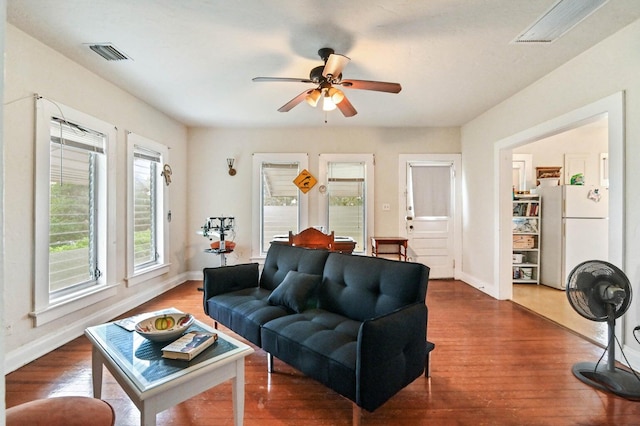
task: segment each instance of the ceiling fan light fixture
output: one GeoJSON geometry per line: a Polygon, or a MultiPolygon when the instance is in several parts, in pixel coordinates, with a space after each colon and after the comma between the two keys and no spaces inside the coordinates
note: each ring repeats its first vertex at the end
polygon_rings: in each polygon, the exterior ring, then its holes
{"type": "Polygon", "coordinates": [[[327,91],[323,97],[323,111],[332,111],[336,109],[336,105],[332,99],[332,97],[330,97],[327,91]]]}
{"type": "Polygon", "coordinates": [[[341,90],[331,87],[327,92],[328,96],[330,97],[332,102],[336,105],[340,103],[344,98],[344,94],[341,90]]]}
{"type": "Polygon", "coordinates": [[[316,107],[322,93],[319,89],[314,89],[307,95],[305,99],[308,104],[313,107],[316,107]]]}

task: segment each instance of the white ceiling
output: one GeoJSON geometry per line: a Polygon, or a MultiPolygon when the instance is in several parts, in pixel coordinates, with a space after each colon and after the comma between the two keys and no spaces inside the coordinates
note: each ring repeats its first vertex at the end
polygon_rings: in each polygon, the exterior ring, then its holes
{"type": "Polygon", "coordinates": [[[322,64],[316,50],[328,46],[352,59],[343,72],[345,79],[379,80],[401,83],[403,90],[398,94],[344,89],[359,115],[346,119],[337,110],[327,114],[328,126],[455,126],[462,125],[640,17],[640,0],[612,0],[556,42],[549,44],[515,44],[509,43],[554,4],[557,0],[323,0],[233,0],[8,0],[7,18],[10,23],[111,82],[189,126],[243,127],[324,126],[325,113],[304,103],[283,114],[276,110],[312,84],[251,82],[254,76],[307,78],[311,68],[322,64]],[[110,42],[134,60],[109,62],[92,52],[85,43],[110,42]]]}

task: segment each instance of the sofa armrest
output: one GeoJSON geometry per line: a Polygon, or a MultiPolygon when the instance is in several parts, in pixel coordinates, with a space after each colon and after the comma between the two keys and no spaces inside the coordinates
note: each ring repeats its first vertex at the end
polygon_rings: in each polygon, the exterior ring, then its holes
{"type": "Polygon", "coordinates": [[[216,295],[227,293],[247,288],[258,287],[259,283],[259,272],[257,263],[235,265],[209,268],[203,268],[203,289],[204,293],[203,300],[205,313],[208,313],[207,300],[216,295]]]}
{"type": "Polygon", "coordinates": [[[357,404],[369,411],[373,411],[396,393],[421,375],[425,369],[427,309],[425,303],[416,303],[397,310],[384,316],[364,321],[359,331],[358,342],[358,354],[356,370],[357,381],[356,386],[357,404]]]}

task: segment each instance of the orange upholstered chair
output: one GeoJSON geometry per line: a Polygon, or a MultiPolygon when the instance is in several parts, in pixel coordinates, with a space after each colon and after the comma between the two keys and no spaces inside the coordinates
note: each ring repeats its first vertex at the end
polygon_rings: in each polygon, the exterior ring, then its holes
{"type": "Polygon", "coordinates": [[[292,231],[289,231],[289,245],[319,249],[317,248],[332,250],[334,242],[334,230],[330,234],[326,234],[314,228],[308,228],[295,235],[292,231]]]}
{"type": "Polygon", "coordinates": [[[6,409],[6,426],[36,426],[40,425],[45,426],[113,426],[115,422],[115,414],[111,405],[100,399],[78,396],[69,396],[65,397],[57,397],[35,400],[6,409]]]}

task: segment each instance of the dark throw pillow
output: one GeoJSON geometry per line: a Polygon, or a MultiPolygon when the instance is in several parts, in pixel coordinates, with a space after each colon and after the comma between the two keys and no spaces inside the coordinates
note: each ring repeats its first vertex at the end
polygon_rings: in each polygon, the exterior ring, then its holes
{"type": "Polygon", "coordinates": [[[282,282],[273,291],[268,298],[268,302],[273,305],[285,306],[298,313],[304,311],[307,307],[307,301],[321,281],[322,277],[319,275],[309,274],[296,271],[289,271],[282,282]]]}

